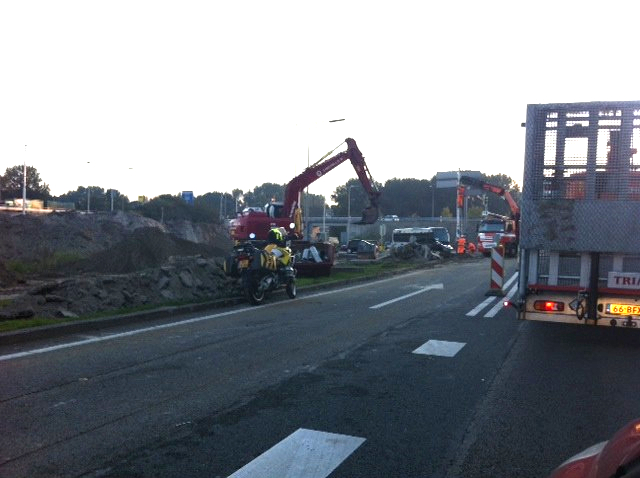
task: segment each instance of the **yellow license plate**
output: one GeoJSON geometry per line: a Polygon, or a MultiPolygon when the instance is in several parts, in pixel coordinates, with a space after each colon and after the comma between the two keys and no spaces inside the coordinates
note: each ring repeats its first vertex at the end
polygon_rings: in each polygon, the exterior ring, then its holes
{"type": "Polygon", "coordinates": [[[249,260],[248,259],[244,259],[239,261],[239,268],[248,268],[249,264],[249,260]]]}
{"type": "Polygon", "coordinates": [[[640,305],[616,304],[606,304],[606,312],[611,314],[622,315],[640,315],[640,305]]]}

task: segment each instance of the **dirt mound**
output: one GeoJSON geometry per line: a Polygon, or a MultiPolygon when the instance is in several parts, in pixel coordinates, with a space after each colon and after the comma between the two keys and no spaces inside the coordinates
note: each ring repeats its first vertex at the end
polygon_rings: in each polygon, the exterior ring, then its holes
{"type": "Polygon", "coordinates": [[[231,241],[223,226],[210,224],[194,224],[184,221],[166,224],[131,213],[97,214],[86,214],[74,211],[66,213],[36,214],[23,214],[0,213],[0,289],[11,286],[25,279],[33,279],[42,276],[59,276],[80,272],[94,272],[109,273],[130,272],[150,267],[158,267],[171,256],[184,256],[201,255],[207,257],[223,257],[232,249],[231,241]]]}
{"type": "Polygon", "coordinates": [[[232,250],[232,243],[224,226],[213,224],[195,224],[184,221],[167,224],[133,214],[86,214],[74,212],[61,214],[0,214],[0,320],[23,317],[81,315],[125,307],[219,298],[233,291],[234,284],[227,279],[222,270],[222,259],[232,250]]]}
{"type": "Polygon", "coordinates": [[[200,255],[206,257],[223,257],[230,251],[214,245],[196,243],[179,238],[172,234],[163,232],[157,228],[151,227],[138,228],[117,244],[110,248],[95,254],[79,263],[77,267],[81,270],[105,273],[127,273],[162,266],[171,256],[191,256],[200,255]]]}
{"type": "Polygon", "coordinates": [[[0,288],[5,287],[9,287],[15,285],[17,281],[16,280],[15,275],[7,270],[4,262],[0,262],[0,288]]]}

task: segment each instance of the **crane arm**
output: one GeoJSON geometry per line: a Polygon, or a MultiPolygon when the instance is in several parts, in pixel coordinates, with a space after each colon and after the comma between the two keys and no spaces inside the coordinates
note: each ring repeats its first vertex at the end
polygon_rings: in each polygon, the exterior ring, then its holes
{"type": "Polygon", "coordinates": [[[460,183],[463,184],[476,187],[493,193],[502,197],[505,199],[509,206],[513,218],[519,218],[520,212],[519,207],[509,192],[509,191],[499,186],[489,184],[475,178],[467,176],[460,176],[460,183]]]}

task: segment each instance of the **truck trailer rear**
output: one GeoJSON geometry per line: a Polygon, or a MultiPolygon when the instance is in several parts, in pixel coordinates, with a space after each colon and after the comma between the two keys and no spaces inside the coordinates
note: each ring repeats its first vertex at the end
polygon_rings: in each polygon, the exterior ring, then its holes
{"type": "Polygon", "coordinates": [[[521,206],[519,282],[516,303],[520,319],[606,326],[638,327],[640,320],[640,156],[636,153],[640,139],[640,101],[623,101],[527,105],[524,176],[521,206]]]}

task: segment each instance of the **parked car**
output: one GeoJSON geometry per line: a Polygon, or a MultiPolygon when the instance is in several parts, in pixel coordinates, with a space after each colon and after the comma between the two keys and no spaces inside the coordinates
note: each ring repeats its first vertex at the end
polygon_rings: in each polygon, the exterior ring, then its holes
{"type": "Polygon", "coordinates": [[[346,252],[349,253],[357,253],[359,243],[363,241],[362,239],[352,239],[348,241],[346,248],[346,252]]]}
{"type": "Polygon", "coordinates": [[[396,215],[386,215],[381,219],[384,221],[399,221],[399,217],[396,215]]]}

